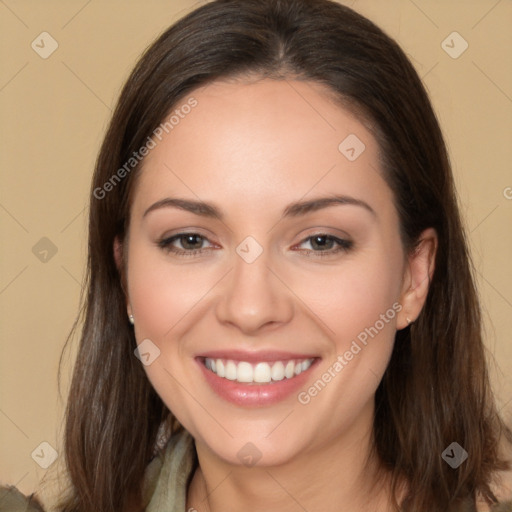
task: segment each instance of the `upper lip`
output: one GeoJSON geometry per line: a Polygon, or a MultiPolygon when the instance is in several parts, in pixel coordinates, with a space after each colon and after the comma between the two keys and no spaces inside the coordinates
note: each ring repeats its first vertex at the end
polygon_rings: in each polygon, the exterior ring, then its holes
{"type": "Polygon", "coordinates": [[[215,350],[202,353],[196,356],[200,358],[219,359],[242,361],[253,363],[256,362],[269,362],[293,360],[304,360],[319,357],[311,354],[304,354],[281,351],[269,350],[251,351],[251,352],[240,350],[215,350]]]}

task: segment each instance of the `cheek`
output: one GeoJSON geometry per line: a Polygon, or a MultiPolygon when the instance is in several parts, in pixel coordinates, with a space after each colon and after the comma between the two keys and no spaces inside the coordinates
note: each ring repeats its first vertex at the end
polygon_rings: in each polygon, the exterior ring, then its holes
{"type": "Polygon", "coordinates": [[[327,431],[334,435],[339,431],[341,425],[348,425],[358,416],[374,394],[386,369],[392,352],[396,330],[396,317],[402,307],[399,302],[401,283],[401,259],[398,253],[396,259],[375,257],[361,258],[340,266],[336,272],[331,271],[315,278],[315,286],[301,289],[305,301],[322,321],[316,323],[324,327],[324,332],[330,344],[318,372],[319,378],[298,395],[298,401],[313,415],[321,417],[327,431]]]}
{"type": "Polygon", "coordinates": [[[383,337],[393,338],[395,330],[396,314],[400,307],[398,302],[401,286],[401,262],[400,255],[385,257],[380,257],[374,254],[369,254],[348,259],[339,266],[321,270],[308,278],[298,275],[294,279],[292,287],[304,301],[313,314],[321,320],[325,334],[334,342],[337,353],[341,350],[362,332],[376,324],[379,331],[383,331],[383,337]]]}
{"type": "Polygon", "coordinates": [[[399,249],[386,251],[380,249],[346,259],[336,270],[324,271],[315,277],[313,286],[303,287],[297,292],[322,322],[316,323],[323,326],[323,332],[330,345],[326,350],[326,355],[319,370],[321,382],[312,389],[305,389],[299,400],[303,405],[315,400],[314,408],[319,408],[318,413],[327,404],[330,411],[337,419],[353,417],[373,395],[387,367],[393,348],[396,331],[397,314],[403,308],[399,302],[402,274],[402,255],[399,249]],[[325,382],[327,390],[321,392],[321,399],[314,398],[323,388],[325,382]]]}
{"type": "Polygon", "coordinates": [[[160,340],[171,333],[174,328],[198,302],[208,289],[208,283],[195,271],[193,265],[174,265],[167,260],[164,251],[160,254],[154,248],[134,247],[130,254],[128,273],[128,288],[130,300],[136,321],[135,326],[138,333],[143,336],[151,339],[160,340]]]}
{"type": "Polygon", "coordinates": [[[205,275],[193,270],[194,265],[174,265],[167,260],[164,252],[160,254],[154,248],[135,244],[130,249],[127,281],[130,301],[135,319],[135,334],[138,345],[148,338],[159,349],[159,354],[150,365],[144,365],[144,370],[154,389],[182,424],[188,425],[192,423],[189,392],[195,396],[198,392],[194,390],[195,381],[192,374],[192,365],[182,364],[184,358],[188,359],[184,351],[191,350],[187,345],[186,330],[190,328],[189,322],[201,306],[201,299],[212,286],[205,275]],[[185,390],[182,383],[188,383],[185,390]]]}

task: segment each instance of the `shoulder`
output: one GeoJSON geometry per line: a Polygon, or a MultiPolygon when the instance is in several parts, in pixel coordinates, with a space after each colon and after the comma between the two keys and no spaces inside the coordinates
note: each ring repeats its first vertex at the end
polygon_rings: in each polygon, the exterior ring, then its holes
{"type": "Polygon", "coordinates": [[[33,496],[26,496],[19,491],[15,486],[6,486],[0,485],[0,512],[43,512],[43,508],[41,506],[33,496]]]}

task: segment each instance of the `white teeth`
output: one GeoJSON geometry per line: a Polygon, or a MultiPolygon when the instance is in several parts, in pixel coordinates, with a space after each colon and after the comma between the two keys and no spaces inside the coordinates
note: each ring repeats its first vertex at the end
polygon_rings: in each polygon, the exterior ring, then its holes
{"type": "Polygon", "coordinates": [[[284,366],[282,362],[278,361],[272,366],[271,373],[272,380],[277,381],[279,381],[284,379],[284,366]]]}
{"type": "Polygon", "coordinates": [[[225,369],[225,378],[231,380],[236,380],[237,378],[237,365],[232,361],[227,361],[225,369]]]}
{"type": "Polygon", "coordinates": [[[272,381],[280,381],[286,378],[290,379],[308,369],[315,359],[279,361],[273,363],[261,362],[254,365],[244,361],[236,362],[232,360],[228,360],[205,358],[204,363],[207,368],[219,376],[233,381],[237,381],[243,383],[269,383],[272,381]]]}
{"type": "MultiPolygon", "coordinates": [[[[225,367],[223,361],[219,359],[218,358],[215,362],[216,369],[213,369],[212,365],[210,368],[211,369],[220,377],[225,377],[225,367]]],[[[210,361],[214,361],[212,360],[210,359],[210,361]]],[[[208,360],[207,358],[206,361],[208,360]]]]}
{"type": "Polygon", "coordinates": [[[294,376],[294,372],[295,366],[294,361],[289,361],[286,366],[285,371],[285,377],[287,378],[291,378],[294,376]]]}
{"type": "Polygon", "coordinates": [[[258,363],[254,369],[254,374],[253,381],[260,383],[267,383],[271,381],[271,373],[270,366],[266,363],[258,363]]]}
{"type": "Polygon", "coordinates": [[[237,380],[240,382],[246,382],[248,383],[253,382],[253,369],[251,365],[249,363],[245,362],[241,362],[238,364],[237,371],[237,380]]]}

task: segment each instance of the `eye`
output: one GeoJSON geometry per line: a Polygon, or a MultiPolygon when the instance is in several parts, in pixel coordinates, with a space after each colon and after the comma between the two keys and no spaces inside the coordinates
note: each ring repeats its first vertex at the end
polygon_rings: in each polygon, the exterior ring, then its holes
{"type": "MultiPolygon", "coordinates": [[[[189,232],[187,233],[179,233],[170,237],[164,238],[157,242],[157,245],[166,252],[175,254],[179,256],[198,256],[212,250],[212,246],[204,248],[203,243],[209,239],[197,233],[189,232]],[[177,243],[182,247],[176,247],[177,243]]],[[[323,233],[319,233],[308,237],[301,242],[299,246],[308,242],[313,249],[299,249],[299,251],[305,253],[306,256],[319,257],[331,256],[342,251],[347,252],[353,247],[353,242],[349,240],[343,239],[323,233]]]]}
{"type": "Polygon", "coordinates": [[[353,247],[353,241],[342,239],[323,233],[319,233],[306,238],[298,246],[309,243],[312,249],[303,249],[299,251],[305,251],[307,256],[319,257],[330,256],[338,253],[342,251],[347,252],[353,247]]]}
{"type": "Polygon", "coordinates": [[[188,233],[179,233],[170,237],[162,239],[157,243],[160,248],[167,252],[171,252],[181,256],[195,256],[210,251],[212,248],[202,248],[203,242],[208,240],[207,238],[197,233],[190,232],[188,233]],[[174,243],[180,243],[181,248],[175,246],[174,243]]]}

